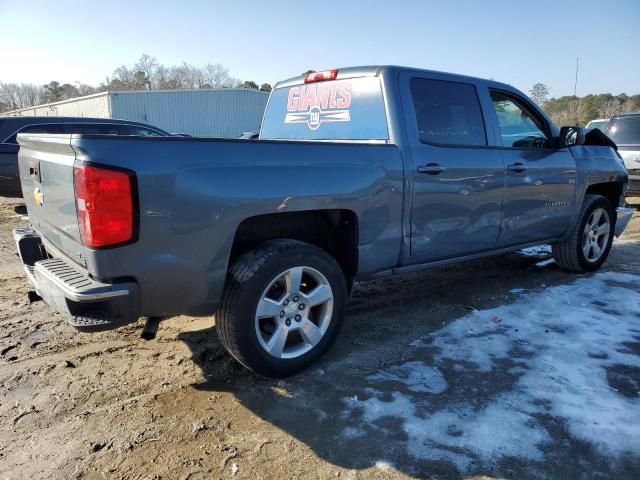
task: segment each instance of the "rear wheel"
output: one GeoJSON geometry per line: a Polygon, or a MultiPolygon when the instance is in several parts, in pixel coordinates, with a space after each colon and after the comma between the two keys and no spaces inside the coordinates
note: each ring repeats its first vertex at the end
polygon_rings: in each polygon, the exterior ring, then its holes
{"type": "Polygon", "coordinates": [[[261,247],[242,256],[235,262],[230,271],[221,307],[216,317],[216,325],[220,340],[227,350],[244,366],[262,375],[273,377],[283,377],[292,375],[308,367],[327,351],[335,340],[343,320],[347,294],[345,280],[341,269],[334,259],[318,247],[292,240],[279,240],[266,243],[261,247]]]}
{"type": "Polygon", "coordinates": [[[613,238],[615,223],[615,211],[609,200],[602,196],[587,194],[585,198],[579,219],[568,239],[552,246],[553,255],[557,263],[563,268],[570,271],[578,272],[593,271],[599,268],[608,256],[613,238]]]}

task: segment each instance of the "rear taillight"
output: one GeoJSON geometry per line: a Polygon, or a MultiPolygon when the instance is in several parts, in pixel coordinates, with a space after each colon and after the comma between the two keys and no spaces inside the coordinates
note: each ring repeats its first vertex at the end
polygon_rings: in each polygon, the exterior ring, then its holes
{"type": "Polygon", "coordinates": [[[134,239],[134,210],[133,175],[127,172],[89,165],[74,166],[74,180],[77,216],[81,238],[84,245],[93,248],[100,248],[128,242],[134,239]]]}
{"type": "Polygon", "coordinates": [[[337,79],[338,69],[331,69],[333,70],[328,70],[316,72],[309,73],[305,76],[304,83],[311,83],[323,81],[333,80],[337,79]]]}

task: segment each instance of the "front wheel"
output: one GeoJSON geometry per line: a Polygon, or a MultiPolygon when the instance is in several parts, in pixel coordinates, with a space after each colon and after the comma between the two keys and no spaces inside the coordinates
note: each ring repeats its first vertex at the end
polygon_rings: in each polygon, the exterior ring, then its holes
{"type": "Polygon", "coordinates": [[[588,194],[585,197],[580,216],[568,240],[552,245],[552,252],[556,261],[563,269],[575,272],[584,272],[593,271],[599,268],[607,258],[610,250],[614,234],[615,222],[615,210],[607,198],[597,195],[588,194]]]}
{"type": "Polygon", "coordinates": [[[330,348],[336,338],[343,320],[347,296],[346,282],[341,269],[334,259],[318,247],[293,240],[279,240],[269,242],[239,258],[230,269],[221,307],[216,316],[216,328],[222,344],[240,363],[259,374],[271,377],[285,377],[295,374],[311,365],[330,348]]]}

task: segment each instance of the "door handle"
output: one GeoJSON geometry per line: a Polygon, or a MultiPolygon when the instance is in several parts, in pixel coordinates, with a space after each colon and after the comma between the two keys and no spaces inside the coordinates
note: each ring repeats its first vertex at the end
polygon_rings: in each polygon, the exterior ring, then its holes
{"type": "Polygon", "coordinates": [[[512,172],[521,173],[526,171],[528,167],[525,164],[518,162],[517,163],[511,164],[507,166],[507,169],[512,172]]]}
{"type": "Polygon", "coordinates": [[[424,173],[432,175],[436,175],[441,173],[446,169],[440,165],[436,163],[430,163],[428,164],[423,166],[419,166],[416,170],[420,173],[424,173]]]}

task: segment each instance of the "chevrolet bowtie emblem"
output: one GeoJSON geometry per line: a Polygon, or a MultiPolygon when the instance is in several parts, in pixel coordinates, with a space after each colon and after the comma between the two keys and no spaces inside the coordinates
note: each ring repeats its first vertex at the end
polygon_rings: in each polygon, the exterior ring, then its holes
{"type": "Polygon", "coordinates": [[[44,200],[44,196],[40,189],[35,187],[33,195],[35,202],[41,206],[43,206],[44,200]]]}

